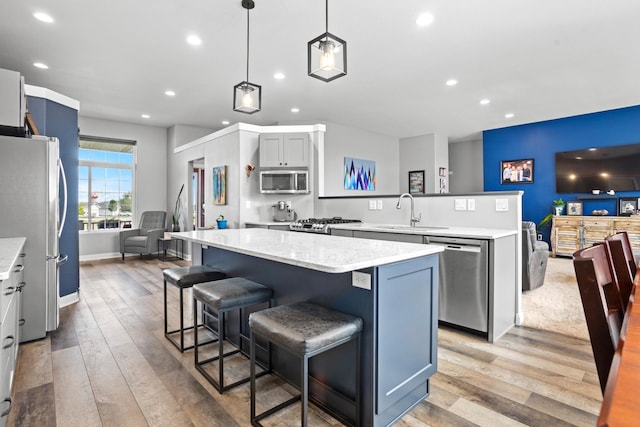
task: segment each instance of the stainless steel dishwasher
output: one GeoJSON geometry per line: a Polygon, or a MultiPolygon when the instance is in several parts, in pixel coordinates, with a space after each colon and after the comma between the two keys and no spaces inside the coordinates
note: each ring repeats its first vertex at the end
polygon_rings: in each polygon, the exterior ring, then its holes
{"type": "Polygon", "coordinates": [[[425,243],[444,246],[444,252],[440,254],[439,263],[440,278],[439,283],[439,320],[445,322],[484,333],[488,333],[488,252],[488,241],[472,239],[425,236],[425,243]]]}

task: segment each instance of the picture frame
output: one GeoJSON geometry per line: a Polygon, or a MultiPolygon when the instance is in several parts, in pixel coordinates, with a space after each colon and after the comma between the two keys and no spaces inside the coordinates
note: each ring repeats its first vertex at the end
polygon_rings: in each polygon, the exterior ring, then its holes
{"type": "Polygon", "coordinates": [[[638,203],[639,199],[632,197],[619,197],[618,200],[618,207],[617,216],[629,216],[636,213],[638,209],[639,204],[638,203]]]}
{"type": "Polygon", "coordinates": [[[583,202],[581,201],[571,201],[567,202],[567,215],[572,216],[582,216],[583,214],[583,202]]]}
{"type": "Polygon", "coordinates": [[[506,160],[500,161],[500,184],[530,184],[534,183],[534,158],[524,158],[526,159],[506,160]]]}
{"type": "Polygon", "coordinates": [[[444,167],[440,167],[439,170],[439,176],[441,177],[445,177],[446,175],[446,168],[444,167]]]}
{"type": "Polygon", "coordinates": [[[425,170],[417,170],[415,171],[408,171],[408,188],[410,194],[424,194],[424,184],[425,170]]]}
{"type": "Polygon", "coordinates": [[[213,189],[213,205],[226,205],[226,177],[227,165],[223,166],[219,166],[213,167],[212,173],[213,189]]]}

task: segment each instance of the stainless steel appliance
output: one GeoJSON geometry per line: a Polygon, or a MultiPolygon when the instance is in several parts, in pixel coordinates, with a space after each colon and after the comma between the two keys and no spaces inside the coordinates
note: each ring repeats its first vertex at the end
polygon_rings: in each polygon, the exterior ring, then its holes
{"type": "Polygon", "coordinates": [[[488,241],[462,238],[450,238],[425,236],[425,243],[444,246],[444,250],[439,259],[440,280],[439,305],[439,320],[445,322],[484,333],[488,333],[488,241]]]}
{"type": "Polygon", "coordinates": [[[312,218],[296,220],[289,225],[289,230],[294,231],[311,232],[325,234],[330,234],[330,226],[335,224],[352,223],[357,223],[362,221],[354,219],[344,219],[341,217],[332,217],[330,218],[312,218]]]}
{"type": "Polygon", "coordinates": [[[278,222],[288,222],[296,220],[296,214],[292,207],[292,201],[278,201],[272,207],[274,211],[273,217],[273,221],[278,222]]]}
{"type": "Polygon", "coordinates": [[[55,330],[59,323],[59,288],[58,269],[67,259],[65,255],[59,253],[59,240],[66,210],[66,181],[62,164],[59,158],[59,143],[57,139],[38,136],[32,138],[2,137],[0,139],[0,200],[3,210],[2,219],[0,223],[0,237],[26,237],[25,252],[25,268],[22,301],[23,324],[20,331],[21,341],[28,341],[45,337],[47,331],[55,330]],[[61,219],[60,187],[62,187],[63,214],[61,219]]]}
{"type": "Polygon", "coordinates": [[[309,193],[308,170],[260,170],[260,192],[269,194],[286,193],[290,194],[301,193],[309,193]]]}

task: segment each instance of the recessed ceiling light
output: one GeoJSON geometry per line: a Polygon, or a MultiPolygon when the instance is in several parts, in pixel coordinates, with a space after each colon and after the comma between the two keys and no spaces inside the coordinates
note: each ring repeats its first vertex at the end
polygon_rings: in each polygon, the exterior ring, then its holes
{"type": "Polygon", "coordinates": [[[229,125],[230,122],[226,120],[225,120],[221,122],[223,123],[221,124],[225,125],[229,125]]]}
{"type": "Polygon", "coordinates": [[[149,119],[151,116],[148,114],[142,114],[141,116],[142,118],[149,119]]]}
{"type": "Polygon", "coordinates": [[[480,102],[481,105],[488,105],[490,102],[490,100],[488,99],[482,99],[480,102]]]}
{"type": "Polygon", "coordinates": [[[291,112],[294,113],[298,113],[300,111],[299,108],[295,107],[293,108],[291,108],[291,112]]]}
{"type": "Polygon", "coordinates": [[[36,67],[42,69],[47,69],[49,68],[48,65],[47,65],[43,63],[37,62],[33,64],[36,67]]]}
{"type": "Polygon", "coordinates": [[[191,35],[186,38],[187,42],[192,45],[197,46],[202,44],[202,42],[201,38],[196,35],[191,35]]]}
{"type": "Polygon", "coordinates": [[[418,26],[425,27],[431,24],[434,20],[434,16],[430,13],[426,13],[420,14],[416,20],[416,23],[418,26]]]}
{"type": "Polygon", "coordinates": [[[505,113],[505,118],[513,118],[514,116],[514,114],[512,113],[507,113],[506,115],[505,113]]]}
{"type": "Polygon", "coordinates": [[[589,148],[588,151],[597,151],[597,148],[589,148]]]}
{"type": "Polygon", "coordinates": [[[172,97],[176,95],[176,93],[174,91],[170,90],[166,90],[165,93],[165,95],[172,97]]]}
{"type": "Polygon", "coordinates": [[[275,73],[273,77],[276,79],[281,80],[285,78],[285,75],[283,73],[279,72],[278,72],[276,73],[275,73]]]}
{"type": "Polygon", "coordinates": [[[53,18],[49,15],[45,13],[41,12],[37,12],[33,14],[34,17],[39,20],[46,23],[51,23],[53,22],[53,18]]]}
{"type": "Polygon", "coordinates": [[[446,81],[446,85],[449,86],[453,86],[457,85],[458,81],[454,79],[450,79],[446,81]]]}

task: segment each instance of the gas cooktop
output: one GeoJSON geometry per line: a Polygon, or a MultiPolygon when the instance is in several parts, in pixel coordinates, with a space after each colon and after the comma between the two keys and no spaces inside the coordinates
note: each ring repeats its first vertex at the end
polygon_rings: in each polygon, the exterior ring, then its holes
{"type": "Polygon", "coordinates": [[[318,233],[329,234],[329,225],[348,223],[357,223],[362,221],[355,219],[345,219],[341,217],[332,217],[330,218],[316,218],[300,219],[293,222],[289,225],[290,230],[295,231],[313,232],[318,233]]]}

